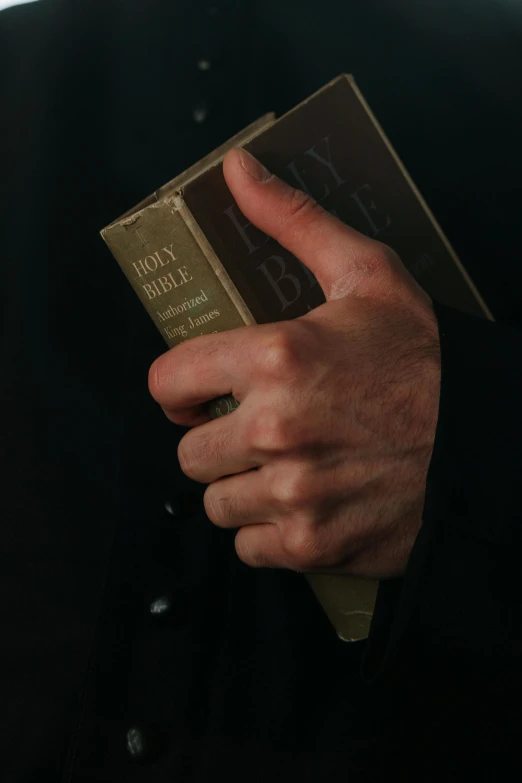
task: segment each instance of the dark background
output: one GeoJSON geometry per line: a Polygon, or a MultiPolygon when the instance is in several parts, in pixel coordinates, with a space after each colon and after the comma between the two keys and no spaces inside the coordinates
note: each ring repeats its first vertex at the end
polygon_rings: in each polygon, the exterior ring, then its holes
{"type": "MultiPolygon", "coordinates": [[[[228,644],[240,644],[246,671],[259,657],[271,661],[276,638],[287,639],[293,678],[288,686],[288,715],[301,703],[301,686],[314,664],[313,636],[321,647],[335,646],[330,627],[295,574],[248,570],[233,555],[233,542],[203,519],[194,521],[194,486],[181,476],[175,456],[179,434],[147,393],[147,368],[166,345],[98,235],[103,226],[261,114],[274,109],[279,114],[343,71],[352,73],[497,319],[522,326],[522,283],[520,237],[521,4],[512,0],[319,0],[247,2],[236,0],[40,0],[0,12],[0,413],[0,562],[1,778],[9,781],[56,780],[69,750],[106,591],[104,633],[98,652],[98,670],[84,714],[84,758],[78,764],[78,777],[102,760],[119,780],[127,730],[137,716],[164,712],[171,735],[181,743],[188,705],[197,704],[197,693],[183,691],[178,674],[194,687],[212,671],[193,652],[220,630],[201,621],[222,623],[213,605],[227,588],[228,563],[242,589],[230,588],[230,622],[252,615],[251,625],[271,629],[274,638],[229,633],[228,644]],[[192,634],[175,628],[162,632],[147,627],[147,606],[167,585],[176,592],[185,570],[208,613],[191,612],[192,634]],[[177,504],[179,527],[163,509],[166,500],[177,504]]],[[[323,685],[344,671],[346,692],[355,695],[356,651],[336,647],[336,666],[325,667],[313,681],[319,704],[323,685]]],[[[390,698],[376,728],[402,734],[395,698],[390,698]]],[[[224,700],[231,732],[248,732],[233,699],[224,700]]],[[[425,736],[425,720],[435,723],[434,749],[447,722],[426,711],[418,729],[425,736]]],[[[503,726],[492,709],[482,731],[502,734],[503,726]]],[[[357,714],[352,724],[363,746],[371,732],[357,714]]],[[[332,777],[344,738],[333,736],[332,777]]],[[[263,681],[250,678],[258,697],[270,699],[263,681]]],[[[230,679],[234,681],[236,660],[230,654],[230,679]]],[[[265,761],[254,747],[251,758],[265,761]]]]}

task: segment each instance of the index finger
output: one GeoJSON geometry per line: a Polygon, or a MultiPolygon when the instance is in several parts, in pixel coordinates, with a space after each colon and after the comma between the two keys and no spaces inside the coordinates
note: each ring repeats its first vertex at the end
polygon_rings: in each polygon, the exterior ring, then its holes
{"type": "Polygon", "coordinates": [[[149,369],[148,384],[151,395],[163,408],[169,411],[169,418],[180,424],[186,424],[187,419],[192,423],[194,417],[201,418],[200,422],[209,418],[202,418],[204,404],[216,398],[231,394],[239,401],[244,397],[253,357],[251,347],[253,330],[264,329],[260,326],[246,326],[225,332],[195,337],[171,349],[156,359],[149,369]]]}

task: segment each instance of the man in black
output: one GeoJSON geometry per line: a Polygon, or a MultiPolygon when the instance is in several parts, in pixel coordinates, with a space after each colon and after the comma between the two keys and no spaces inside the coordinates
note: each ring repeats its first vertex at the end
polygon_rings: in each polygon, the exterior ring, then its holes
{"type": "MultiPolygon", "coordinates": [[[[167,422],[146,388],[149,365],[166,348],[98,237],[99,228],[268,109],[281,113],[341,71],[353,72],[497,317],[517,324],[520,270],[508,260],[516,255],[516,115],[508,82],[516,26],[505,30],[494,82],[477,69],[481,59],[438,30],[436,10],[425,33],[379,3],[327,4],[319,10],[310,4],[153,4],[67,3],[45,0],[0,15],[3,111],[2,260],[4,342],[2,351],[3,489],[1,496],[2,736],[0,760],[5,781],[213,780],[340,780],[500,778],[505,761],[517,762],[520,725],[520,619],[518,478],[520,471],[520,338],[517,332],[440,310],[443,377],[439,431],[428,483],[424,536],[412,554],[405,578],[384,584],[369,642],[347,646],[338,640],[301,576],[288,570],[250,569],[234,553],[234,534],[212,526],[202,512],[202,487],[184,478],[177,464],[177,444],[183,432],[167,422]]],[[[489,20],[471,18],[487,52],[489,20]]]]}

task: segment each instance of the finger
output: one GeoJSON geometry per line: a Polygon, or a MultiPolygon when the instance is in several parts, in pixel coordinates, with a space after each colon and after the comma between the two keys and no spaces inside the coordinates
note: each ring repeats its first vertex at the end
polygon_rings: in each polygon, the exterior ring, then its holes
{"type": "Polygon", "coordinates": [[[235,537],[235,547],[240,560],[249,566],[257,568],[292,568],[288,558],[285,554],[281,542],[280,528],[272,524],[256,524],[254,525],[241,527],[235,537]]]}
{"type": "Polygon", "coordinates": [[[326,211],[302,191],[297,190],[269,172],[244,149],[235,149],[226,154],[223,165],[226,182],[241,211],[257,227],[274,238],[304,263],[315,275],[327,299],[338,298],[361,289],[375,273],[376,248],[382,254],[382,245],[349,227],[326,211]]]}
{"type": "Polygon", "coordinates": [[[336,567],[340,558],[332,546],[332,531],[319,531],[296,520],[282,520],[275,514],[271,523],[245,525],[240,527],[235,539],[236,550],[240,558],[245,564],[255,567],[283,568],[304,573],[324,572],[336,567]]]}
{"type": "Polygon", "coordinates": [[[195,427],[211,420],[211,417],[207,411],[205,406],[195,406],[191,408],[167,410],[169,409],[164,409],[165,414],[169,420],[178,425],[185,427],[195,427]]]}
{"type": "Polygon", "coordinates": [[[223,528],[232,528],[261,524],[275,524],[276,515],[263,467],[237,475],[224,478],[212,483],[205,492],[204,501],[206,512],[210,520],[217,526],[223,528]]]}
{"type": "Polygon", "coordinates": [[[222,333],[199,336],[171,349],[157,358],[149,368],[148,383],[150,394],[164,409],[171,420],[178,424],[189,425],[203,413],[202,405],[210,400],[232,393],[240,402],[244,395],[244,380],[249,377],[250,365],[254,354],[249,348],[252,338],[251,331],[261,327],[244,327],[222,333]]]}
{"type": "Polygon", "coordinates": [[[189,477],[201,483],[210,483],[224,477],[249,470],[260,465],[259,459],[255,457],[247,445],[247,441],[243,434],[243,412],[240,407],[230,415],[221,417],[190,430],[181,440],[178,447],[178,456],[182,470],[189,477]]]}

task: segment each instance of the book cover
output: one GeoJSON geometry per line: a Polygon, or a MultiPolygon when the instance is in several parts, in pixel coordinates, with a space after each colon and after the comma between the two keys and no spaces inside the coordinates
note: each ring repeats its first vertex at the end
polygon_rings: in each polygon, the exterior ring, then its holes
{"type": "MultiPolygon", "coordinates": [[[[221,161],[229,148],[242,145],[273,172],[292,185],[308,193],[326,209],[357,230],[392,247],[428,294],[442,303],[477,316],[492,316],[369,108],[351,76],[341,75],[278,120],[268,113],[190,169],[180,175],[103,230],[101,234],[170,348],[194,336],[255,324],[296,318],[325,301],[316,279],[298,259],[248,222],[238,209],[224,180],[221,161]]],[[[341,639],[351,641],[367,638],[379,583],[337,575],[307,574],[307,578],[341,639]]],[[[211,415],[231,413],[237,403],[226,397],[212,402],[211,415]]]]}

